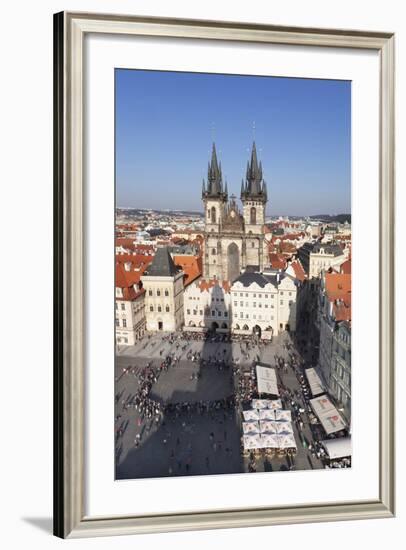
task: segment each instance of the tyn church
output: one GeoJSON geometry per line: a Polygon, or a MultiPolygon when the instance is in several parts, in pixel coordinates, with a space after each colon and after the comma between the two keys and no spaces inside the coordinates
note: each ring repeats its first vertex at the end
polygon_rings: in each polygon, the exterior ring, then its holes
{"type": "Polygon", "coordinates": [[[223,179],[221,165],[218,161],[215,144],[213,144],[211,160],[208,166],[207,183],[203,179],[202,194],[205,210],[205,224],[204,241],[203,274],[204,278],[234,281],[244,270],[262,272],[266,261],[266,244],[264,238],[265,211],[267,200],[267,187],[262,175],[262,164],[258,161],[255,142],[254,141],[250,160],[247,164],[246,176],[241,183],[241,191],[242,213],[239,209],[234,194],[228,199],[227,183],[223,184],[223,179]]]}

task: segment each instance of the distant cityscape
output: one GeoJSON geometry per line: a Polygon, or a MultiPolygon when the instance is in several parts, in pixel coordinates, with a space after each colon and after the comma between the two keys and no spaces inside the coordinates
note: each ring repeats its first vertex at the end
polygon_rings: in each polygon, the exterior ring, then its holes
{"type": "Polygon", "coordinates": [[[214,142],[206,177],[201,184],[202,212],[117,207],[116,211],[115,240],[116,438],[116,479],[148,477],[344,467],[351,466],[351,214],[308,216],[266,216],[266,205],[273,195],[263,177],[261,161],[254,141],[241,187],[239,202],[235,195],[229,195],[214,142]]]}

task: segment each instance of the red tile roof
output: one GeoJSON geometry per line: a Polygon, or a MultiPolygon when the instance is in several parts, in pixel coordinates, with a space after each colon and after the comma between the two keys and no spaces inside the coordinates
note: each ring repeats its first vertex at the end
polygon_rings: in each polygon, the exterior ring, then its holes
{"type": "Polygon", "coordinates": [[[199,287],[201,291],[202,292],[211,288],[217,285],[219,286],[228,293],[230,290],[231,286],[229,281],[225,280],[222,281],[214,279],[210,279],[208,280],[204,279],[199,282],[199,287]]]}
{"type": "Polygon", "coordinates": [[[177,255],[173,257],[174,263],[182,269],[185,275],[184,280],[184,286],[187,286],[201,276],[202,272],[202,261],[200,256],[181,255],[177,255]]]}
{"type": "Polygon", "coordinates": [[[291,264],[295,274],[295,277],[302,282],[305,280],[306,276],[305,272],[301,263],[299,260],[294,260],[291,264]]]}
{"type": "Polygon", "coordinates": [[[115,284],[116,288],[121,288],[123,296],[115,298],[118,300],[124,300],[131,301],[136,299],[144,293],[145,291],[141,286],[142,283],[140,283],[141,272],[126,271],[122,263],[116,262],[115,273],[115,284]],[[135,284],[138,288],[134,288],[135,284]]]}
{"type": "Polygon", "coordinates": [[[326,273],[325,278],[325,287],[328,300],[333,303],[333,313],[336,321],[351,321],[351,274],[330,272],[332,273],[326,273]]]}
{"type": "Polygon", "coordinates": [[[340,272],[343,274],[351,274],[351,258],[350,258],[344,262],[340,267],[340,272]]]}
{"type": "Polygon", "coordinates": [[[269,256],[269,260],[272,268],[275,269],[285,269],[286,267],[286,259],[283,255],[275,253],[270,253],[269,256]]]}

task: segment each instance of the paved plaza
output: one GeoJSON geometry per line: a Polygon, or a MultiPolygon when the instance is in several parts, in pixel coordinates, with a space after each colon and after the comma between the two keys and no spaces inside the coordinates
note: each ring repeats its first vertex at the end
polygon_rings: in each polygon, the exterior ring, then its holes
{"type": "MultiPolygon", "coordinates": [[[[116,479],[126,479],[189,475],[239,473],[248,472],[248,459],[243,457],[241,451],[241,409],[233,406],[218,410],[200,411],[194,407],[179,413],[165,413],[149,419],[142,418],[139,411],[132,406],[134,397],[139,390],[139,374],[148,366],[156,371],[167,355],[177,356],[178,362],[159,372],[147,397],[162,405],[185,403],[192,404],[227,399],[235,395],[244,371],[250,371],[254,361],[259,360],[274,366],[276,356],[290,359],[286,344],[291,343],[289,334],[285,333],[266,345],[250,343],[250,349],[243,343],[206,340],[185,340],[180,333],[175,341],[168,341],[167,335],[160,334],[147,336],[135,346],[121,347],[116,356],[115,377],[116,479]],[[200,354],[199,360],[191,360],[195,354],[200,354]],[[215,365],[215,358],[223,360],[220,364],[215,365]]],[[[299,433],[297,424],[293,423],[297,452],[292,469],[300,470],[324,467],[319,460],[311,456],[307,448],[313,437],[305,418],[304,424],[299,433]]],[[[284,457],[270,460],[258,459],[256,466],[256,471],[273,471],[288,470],[291,466],[284,457]]],[[[284,372],[280,368],[277,372],[279,384],[294,391],[300,391],[300,385],[292,368],[288,367],[284,372]]]]}

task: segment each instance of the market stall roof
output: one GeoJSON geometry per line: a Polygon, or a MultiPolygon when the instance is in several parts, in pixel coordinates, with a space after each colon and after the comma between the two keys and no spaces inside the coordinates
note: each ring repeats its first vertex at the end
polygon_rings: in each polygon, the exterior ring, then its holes
{"type": "Polygon", "coordinates": [[[273,410],[282,409],[282,403],[281,399],[277,399],[273,400],[269,400],[269,404],[268,407],[273,410]]]}
{"type": "Polygon", "coordinates": [[[261,435],[262,447],[263,448],[279,448],[279,440],[278,436],[274,434],[270,434],[266,433],[261,435]]]}
{"type": "Polygon", "coordinates": [[[275,420],[280,421],[284,421],[291,422],[292,418],[292,415],[290,410],[286,410],[280,409],[275,411],[275,420]]]}
{"type": "Polygon", "coordinates": [[[259,423],[256,421],[251,421],[249,422],[244,422],[242,423],[243,431],[244,434],[256,434],[260,432],[259,423]]]}
{"type": "Polygon", "coordinates": [[[271,400],[261,399],[253,399],[251,403],[252,408],[257,409],[264,409],[269,408],[269,401],[271,400]]]}
{"type": "Polygon", "coordinates": [[[279,441],[279,448],[283,449],[290,448],[297,448],[296,442],[293,434],[288,434],[284,435],[279,435],[277,436],[279,441]]]}
{"type": "Polygon", "coordinates": [[[255,421],[260,419],[261,417],[259,411],[256,409],[251,409],[249,410],[243,411],[243,416],[245,421],[255,421]]]}
{"type": "Polygon", "coordinates": [[[262,448],[262,441],[259,434],[254,434],[256,435],[244,435],[243,438],[243,446],[245,450],[251,449],[262,448]]]}
{"type": "Polygon", "coordinates": [[[337,439],[325,440],[321,441],[321,443],[325,449],[330,459],[337,459],[351,456],[352,452],[351,438],[347,437],[335,438],[337,439]]]}
{"type": "Polygon", "coordinates": [[[310,400],[311,407],[316,415],[319,419],[325,431],[328,435],[342,430],[346,428],[346,424],[337,410],[330,400],[325,394],[316,398],[310,400]]]}
{"type": "Polygon", "coordinates": [[[291,422],[285,422],[275,422],[277,430],[277,434],[293,434],[293,428],[291,422]]]}
{"type": "Polygon", "coordinates": [[[268,420],[270,421],[275,420],[275,412],[277,411],[270,409],[261,409],[263,410],[259,410],[259,420],[268,420]]]}
{"type": "Polygon", "coordinates": [[[277,432],[277,423],[274,421],[264,420],[259,422],[259,425],[261,434],[263,433],[276,434],[277,432]]]}
{"type": "Polygon", "coordinates": [[[314,368],[309,368],[305,370],[305,373],[309,384],[312,395],[315,397],[321,394],[325,391],[322,383],[319,377],[314,368]]]}
{"type": "Polygon", "coordinates": [[[270,366],[265,366],[260,364],[256,364],[256,369],[258,393],[264,393],[279,396],[279,389],[278,391],[276,372],[274,368],[270,366]]]}

